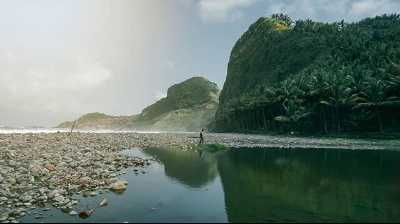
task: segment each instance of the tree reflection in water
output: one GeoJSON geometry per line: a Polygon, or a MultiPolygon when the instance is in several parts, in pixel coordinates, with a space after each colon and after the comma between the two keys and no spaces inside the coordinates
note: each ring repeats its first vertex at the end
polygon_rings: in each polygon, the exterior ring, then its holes
{"type": "Polygon", "coordinates": [[[216,153],[193,151],[184,152],[179,150],[159,149],[149,149],[144,152],[153,156],[163,164],[167,176],[193,188],[200,188],[212,182],[219,174],[225,195],[225,205],[229,221],[234,222],[248,221],[253,222],[284,221],[358,221],[400,221],[400,180],[398,172],[400,167],[400,153],[389,151],[319,150],[248,149],[232,150],[216,153]]]}
{"type": "Polygon", "coordinates": [[[399,181],[400,153],[387,151],[318,150],[259,150],[243,149],[230,152],[218,158],[218,167],[223,185],[228,216],[231,222],[246,221],[381,221],[400,221],[400,186],[399,181]]]}
{"type": "Polygon", "coordinates": [[[151,148],[143,151],[145,153],[152,156],[163,164],[166,175],[171,178],[178,181],[183,184],[193,188],[199,188],[205,186],[214,180],[218,175],[217,164],[215,158],[209,153],[202,151],[195,150],[185,151],[170,149],[151,148]]]}

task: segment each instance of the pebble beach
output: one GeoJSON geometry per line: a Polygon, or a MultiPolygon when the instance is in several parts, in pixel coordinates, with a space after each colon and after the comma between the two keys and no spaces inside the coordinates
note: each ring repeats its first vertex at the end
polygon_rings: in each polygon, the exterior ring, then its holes
{"type": "MultiPolygon", "coordinates": [[[[152,160],[124,155],[120,152],[125,149],[140,148],[144,149],[153,147],[164,148],[175,148],[179,150],[189,150],[195,147],[198,142],[197,133],[71,133],[61,132],[57,133],[48,133],[0,134],[0,222],[7,223],[17,223],[19,218],[29,214],[31,210],[40,207],[44,208],[54,207],[71,212],[71,216],[79,214],[72,208],[80,202],[73,199],[72,195],[85,193],[95,195],[98,191],[107,190],[123,191],[125,185],[131,184],[117,178],[128,168],[134,168],[139,174],[145,174],[147,166],[151,164],[152,160]]],[[[399,146],[398,142],[339,139],[322,139],[291,137],[230,134],[214,134],[208,133],[206,137],[206,143],[224,145],[233,149],[238,148],[283,148],[287,149],[306,148],[314,149],[321,148],[366,149],[374,150],[385,149],[395,149],[399,146]]]]}

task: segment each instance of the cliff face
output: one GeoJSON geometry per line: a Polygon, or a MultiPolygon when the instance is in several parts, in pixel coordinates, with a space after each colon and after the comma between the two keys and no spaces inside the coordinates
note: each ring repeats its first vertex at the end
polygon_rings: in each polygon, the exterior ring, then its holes
{"type": "Polygon", "coordinates": [[[270,18],[261,18],[248,29],[233,47],[229,61],[227,77],[219,99],[219,106],[216,116],[216,126],[218,131],[257,131],[261,130],[296,131],[322,131],[326,132],[348,130],[375,130],[387,123],[400,123],[389,110],[399,110],[395,104],[384,108],[377,102],[392,102],[399,94],[400,67],[395,64],[400,64],[400,39],[396,38],[400,33],[400,20],[398,15],[376,17],[363,20],[357,23],[347,24],[343,22],[326,24],[308,20],[295,22],[283,15],[275,15],[270,18]],[[387,120],[381,120],[371,107],[367,112],[370,116],[362,116],[362,110],[367,108],[361,103],[374,103],[373,108],[379,108],[380,113],[388,115],[387,120]],[[380,93],[379,101],[374,93],[380,93]],[[376,83],[384,83],[381,87],[376,83]]]}
{"type": "Polygon", "coordinates": [[[146,127],[157,130],[184,131],[197,131],[202,128],[204,128],[214,121],[215,112],[216,112],[218,104],[218,98],[219,90],[216,84],[202,77],[194,77],[181,83],[173,85],[168,89],[167,96],[146,108],[141,113],[136,120],[138,126],[146,127]]]}
{"type": "MultiPolygon", "coordinates": [[[[217,109],[219,89],[216,84],[202,77],[194,77],[181,83],[171,86],[168,90],[167,97],[160,100],[144,109],[141,114],[130,116],[111,116],[100,113],[93,113],[85,115],[78,119],[76,123],[76,128],[85,129],[125,129],[148,130],[179,131],[197,131],[202,128],[206,127],[214,120],[214,116],[217,109]]],[[[64,128],[70,128],[74,122],[65,122],[57,127],[64,128]]]]}

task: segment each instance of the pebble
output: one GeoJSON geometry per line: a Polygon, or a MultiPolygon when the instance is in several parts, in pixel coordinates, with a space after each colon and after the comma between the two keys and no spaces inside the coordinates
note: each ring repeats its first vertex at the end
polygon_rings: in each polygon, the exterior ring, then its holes
{"type": "Polygon", "coordinates": [[[72,211],[68,214],[71,216],[77,216],[79,213],[75,211],[72,211]]]}
{"type": "Polygon", "coordinates": [[[4,214],[0,216],[0,222],[6,221],[9,217],[8,214],[4,214]]]}
{"type": "MultiPolygon", "coordinates": [[[[91,191],[90,196],[98,196],[97,190],[107,189],[111,183],[110,179],[117,177],[123,169],[130,167],[138,167],[143,168],[148,163],[147,159],[129,157],[120,153],[123,149],[148,146],[149,142],[144,143],[144,139],[149,140],[155,136],[147,136],[139,137],[135,134],[102,134],[84,133],[71,136],[66,133],[55,133],[51,134],[0,134],[0,213],[5,209],[13,211],[19,208],[34,208],[39,204],[50,202],[55,207],[68,209],[80,202],[70,198],[79,191],[84,190],[96,189],[96,191],[91,191]],[[25,193],[19,197],[20,192],[25,193]]],[[[2,215],[3,221],[10,221],[10,217],[2,215]]],[[[19,212],[17,217],[26,215],[26,212],[19,212]]],[[[158,142],[154,141],[154,146],[158,146],[158,142]]]]}

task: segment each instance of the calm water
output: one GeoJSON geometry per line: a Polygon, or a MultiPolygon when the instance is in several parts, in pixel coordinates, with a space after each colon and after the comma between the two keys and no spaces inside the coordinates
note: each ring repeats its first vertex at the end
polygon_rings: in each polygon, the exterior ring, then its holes
{"type": "Polygon", "coordinates": [[[224,151],[215,153],[191,151],[187,152],[161,149],[137,150],[126,152],[134,156],[144,156],[154,158],[158,161],[146,169],[146,174],[135,175],[130,169],[121,179],[129,180],[129,188],[122,194],[106,193],[97,197],[86,198],[78,197],[82,200],[77,210],[94,207],[104,196],[109,200],[109,206],[97,209],[90,218],[83,220],[55,210],[43,212],[45,219],[35,220],[33,216],[22,218],[22,222],[229,222],[292,222],[296,221],[307,222],[374,222],[378,221],[389,222],[400,222],[400,152],[390,151],[315,150],[293,150],[247,149],[224,151]]]}

